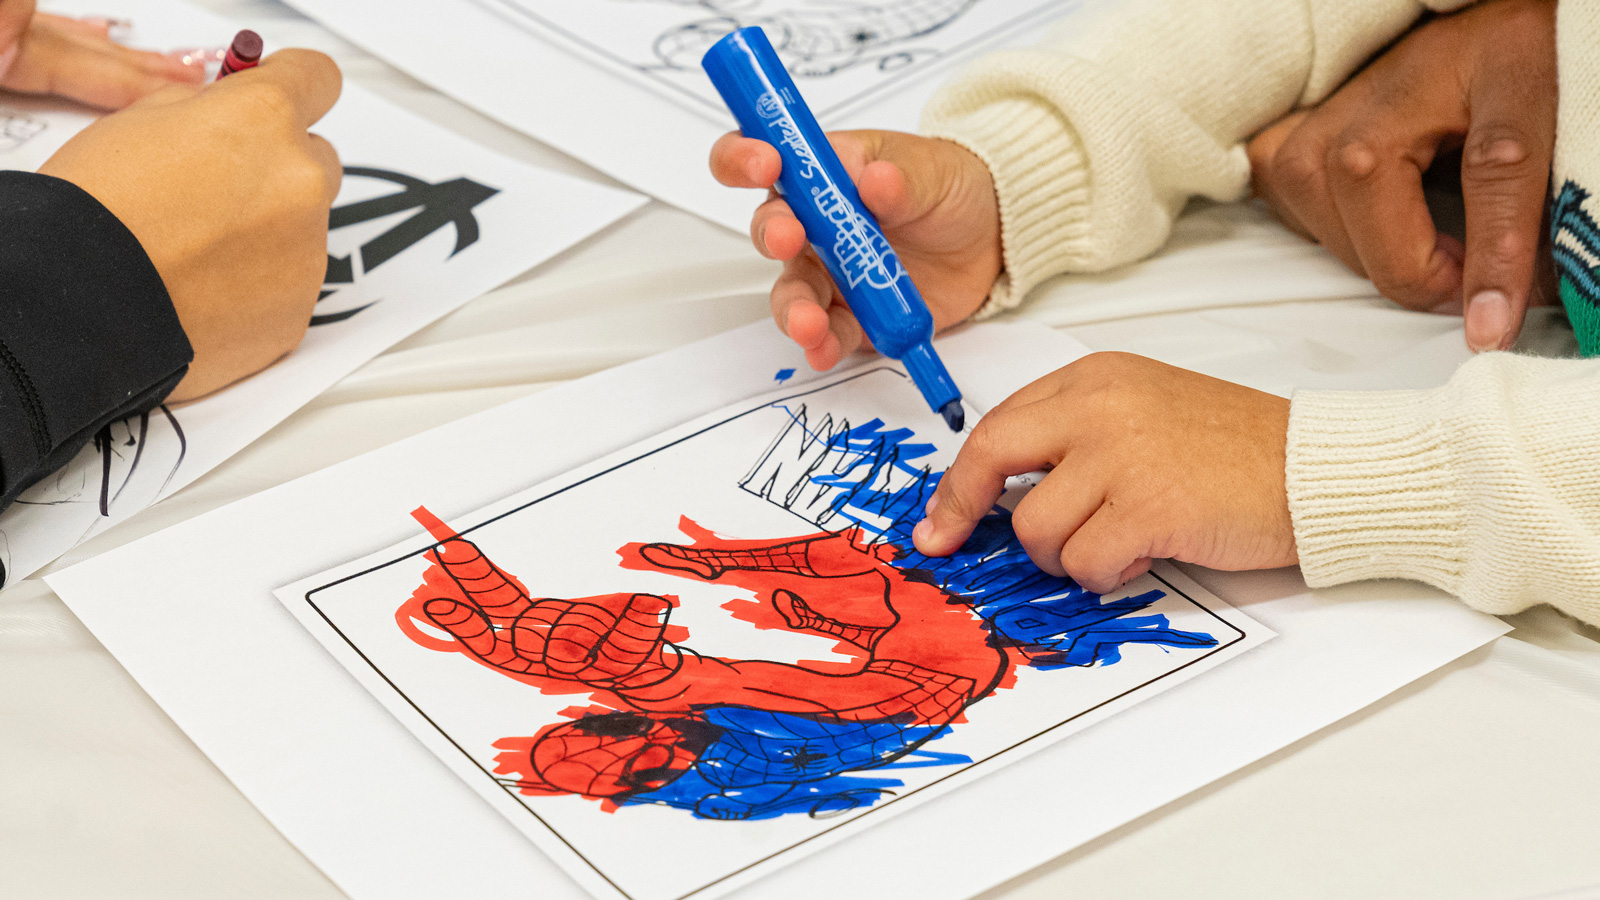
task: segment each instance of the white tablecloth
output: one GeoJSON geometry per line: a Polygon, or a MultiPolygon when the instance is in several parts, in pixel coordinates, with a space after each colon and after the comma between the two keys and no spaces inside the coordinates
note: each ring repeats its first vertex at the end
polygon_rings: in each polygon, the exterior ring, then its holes
{"type": "MultiPolygon", "coordinates": [[[[1518,898],[1600,896],[1600,635],[1545,609],[1514,617],[1517,631],[1333,727],[984,895],[989,898],[1362,897],[1518,898]]],[[[248,804],[39,580],[31,579],[0,595],[0,898],[336,898],[342,895],[248,804]]],[[[228,463],[154,510],[65,558],[64,564],[389,442],[542,388],[764,317],[773,265],[756,257],[744,238],[654,203],[593,240],[471,304],[365,366],[228,463]]],[[[1070,330],[1093,348],[1133,351],[1283,394],[1300,387],[1407,387],[1439,384],[1464,357],[1457,320],[1397,311],[1315,249],[1296,242],[1249,208],[1208,207],[1187,216],[1167,254],[1125,272],[1055,284],[1020,315],[1070,330]]],[[[351,77],[500,151],[604,181],[590,170],[443,98],[272,2],[211,0],[209,7],[257,25],[273,45],[306,44],[333,52],[351,77]]],[[[1570,352],[1571,338],[1552,311],[1537,312],[1523,347],[1551,353],[1570,352]]]]}

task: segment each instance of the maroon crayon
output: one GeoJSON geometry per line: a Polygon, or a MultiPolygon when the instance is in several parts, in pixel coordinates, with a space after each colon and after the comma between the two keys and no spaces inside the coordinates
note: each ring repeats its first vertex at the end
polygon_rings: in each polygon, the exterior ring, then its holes
{"type": "Polygon", "coordinates": [[[252,30],[246,29],[238,32],[227,52],[217,76],[219,81],[228,75],[258,66],[265,45],[260,35],[252,30]]]}

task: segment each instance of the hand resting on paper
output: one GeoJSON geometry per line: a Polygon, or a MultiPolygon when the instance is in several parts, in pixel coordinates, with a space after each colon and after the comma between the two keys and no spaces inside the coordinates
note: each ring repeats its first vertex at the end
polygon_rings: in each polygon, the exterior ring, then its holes
{"type": "MultiPolygon", "coordinates": [[[[932,312],[936,328],[941,330],[967,319],[982,305],[1003,265],[998,205],[989,169],[978,157],[953,142],[890,131],[851,131],[830,133],[829,139],[859,189],[863,202],[879,221],[932,312]]],[[[863,332],[806,239],[803,228],[782,197],[772,190],[781,169],[780,155],[769,144],[730,133],[719,140],[711,152],[711,170],[722,185],[769,189],[769,199],[753,214],[751,238],[761,254],[786,263],[771,292],[771,311],[779,327],[806,351],[808,362],[817,370],[827,370],[865,343],[863,332]]]]}
{"type": "Polygon", "coordinates": [[[199,84],[205,77],[204,65],[188,64],[159,53],[129,49],[111,40],[109,23],[34,12],[34,0],[5,0],[0,3],[0,88],[23,93],[56,95],[103,109],[119,109],[169,84],[199,84]]]}
{"type": "Polygon", "coordinates": [[[1290,401],[1127,353],[1097,353],[1083,358],[1019,390],[981,419],[942,479],[913,535],[918,551],[944,557],[959,549],[1001,494],[1005,478],[1043,468],[1053,471],[1017,505],[1011,519],[1017,536],[1036,566],[1054,575],[1068,575],[1090,590],[1105,593],[1146,572],[1153,558],[1170,558],[1230,571],[1295,565],[1297,556],[1285,485],[1285,449],[1290,401]]]}
{"type": "Polygon", "coordinates": [[[181,401],[205,395],[265,367],[293,349],[305,333],[325,274],[329,210],[341,184],[342,170],[336,152],[326,140],[306,131],[327,112],[340,94],[341,80],[337,66],[322,53],[287,49],[266,59],[260,66],[205,88],[171,86],[104,118],[71,139],[39,171],[73,183],[102,203],[134,234],[159,272],[194,350],[194,363],[170,399],[181,401]]]}
{"type": "Polygon", "coordinates": [[[1550,300],[1554,273],[1541,226],[1555,135],[1557,89],[1553,0],[1497,0],[1427,22],[1390,49],[1318,107],[1293,114],[1263,131],[1248,145],[1255,191],[1289,227],[1321,244],[1398,304],[1417,310],[1460,311],[1465,298],[1465,337],[1474,350],[1506,349],[1515,341],[1529,303],[1550,300]],[[1424,199],[1423,173],[1442,151],[1462,147],[1461,186],[1465,201],[1466,243],[1437,230],[1424,199]]]}

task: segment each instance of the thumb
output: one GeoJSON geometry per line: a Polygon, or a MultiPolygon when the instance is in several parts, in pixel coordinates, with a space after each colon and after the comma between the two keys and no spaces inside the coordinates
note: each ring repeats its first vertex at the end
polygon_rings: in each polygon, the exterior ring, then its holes
{"type": "Polygon", "coordinates": [[[960,174],[952,171],[930,140],[916,135],[890,131],[861,130],[832,133],[830,139],[851,177],[855,181],[862,200],[884,228],[891,230],[922,217],[934,209],[946,195],[960,174]]]}
{"type": "MultiPolygon", "coordinates": [[[[1472,90],[1472,119],[1463,149],[1462,185],[1466,217],[1465,258],[1463,272],[1467,343],[1475,352],[1509,348],[1519,333],[1533,288],[1554,142],[1556,109],[1554,91],[1529,90],[1529,85],[1554,84],[1553,70],[1545,81],[1537,71],[1514,77],[1497,77],[1472,90]]],[[[1534,57],[1523,62],[1528,67],[1553,66],[1553,62],[1534,57]]]]}

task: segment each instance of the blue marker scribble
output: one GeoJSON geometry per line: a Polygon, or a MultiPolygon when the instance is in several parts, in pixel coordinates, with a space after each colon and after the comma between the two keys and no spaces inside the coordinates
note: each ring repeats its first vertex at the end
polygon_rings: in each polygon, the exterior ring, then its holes
{"type": "Polygon", "coordinates": [[[981,616],[1002,645],[1018,648],[1031,666],[1043,669],[1116,663],[1125,644],[1136,643],[1170,647],[1210,647],[1218,643],[1211,634],[1174,629],[1163,614],[1136,615],[1167,595],[1158,589],[1108,602],[1069,579],[1049,575],[1032,564],[1011,527],[1011,512],[997,506],[983,518],[965,545],[951,557],[935,558],[916,552],[910,534],[943,475],[918,462],[934,452],[933,444],[917,441],[909,428],[889,428],[878,418],[856,427],[826,419],[813,424],[804,408],[787,410],[791,417],[789,447],[781,436],[741,485],[831,531],[855,525],[871,537],[893,544],[900,552],[893,565],[963,601],[981,616]]]}
{"type": "Polygon", "coordinates": [[[715,729],[715,740],[702,752],[693,767],[662,788],[629,797],[628,802],[657,804],[693,811],[698,817],[720,819],[767,819],[793,812],[822,817],[872,804],[904,783],[896,778],[876,777],[856,773],[973,762],[968,756],[910,749],[949,732],[948,726],[917,726],[888,721],[854,722],[741,707],[719,707],[704,711],[704,721],[715,729]]]}
{"type": "MultiPolygon", "coordinates": [[[[542,729],[537,736],[497,742],[503,785],[534,793],[578,793],[624,807],[647,804],[676,808],[702,819],[752,820],[794,815],[825,817],[873,806],[906,785],[894,770],[971,764],[969,755],[928,749],[962,725],[967,710],[1002,687],[1020,661],[1041,671],[1118,665],[1130,644],[1172,649],[1217,647],[1213,634],[1175,629],[1165,615],[1150,610],[1167,595],[1160,587],[1109,600],[1067,579],[1047,575],[1031,563],[1012,529],[1011,513],[998,506],[984,517],[964,547],[946,559],[917,553],[910,534],[943,475],[927,464],[936,446],[876,419],[858,426],[825,415],[814,421],[805,407],[781,406],[789,420],[738,486],[806,520],[808,533],[766,544],[724,539],[708,530],[691,545],[652,543],[623,548],[644,568],[733,585],[779,573],[794,589],[761,588],[790,629],[835,635],[866,655],[855,672],[826,672],[769,660],[724,661],[721,673],[736,690],[724,700],[661,709],[659,697],[626,710],[588,711],[542,729]],[[919,641],[892,647],[891,625],[849,617],[877,603],[899,623],[901,598],[929,622],[952,606],[966,606],[979,617],[950,616],[952,643],[919,641]],[[894,553],[876,553],[861,543],[892,546],[894,553]],[[850,553],[862,559],[865,570],[849,569],[850,553]],[[771,673],[784,665],[798,670],[790,677],[771,673]],[[884,556],[903,577],[885,573],[884,556]]],[[[660,659],[693,658],[691,646],[662,643],[675,649],[660,659]]],[[[627,685],[603,681],[623,702],[631,702],[627,685]]]]}

